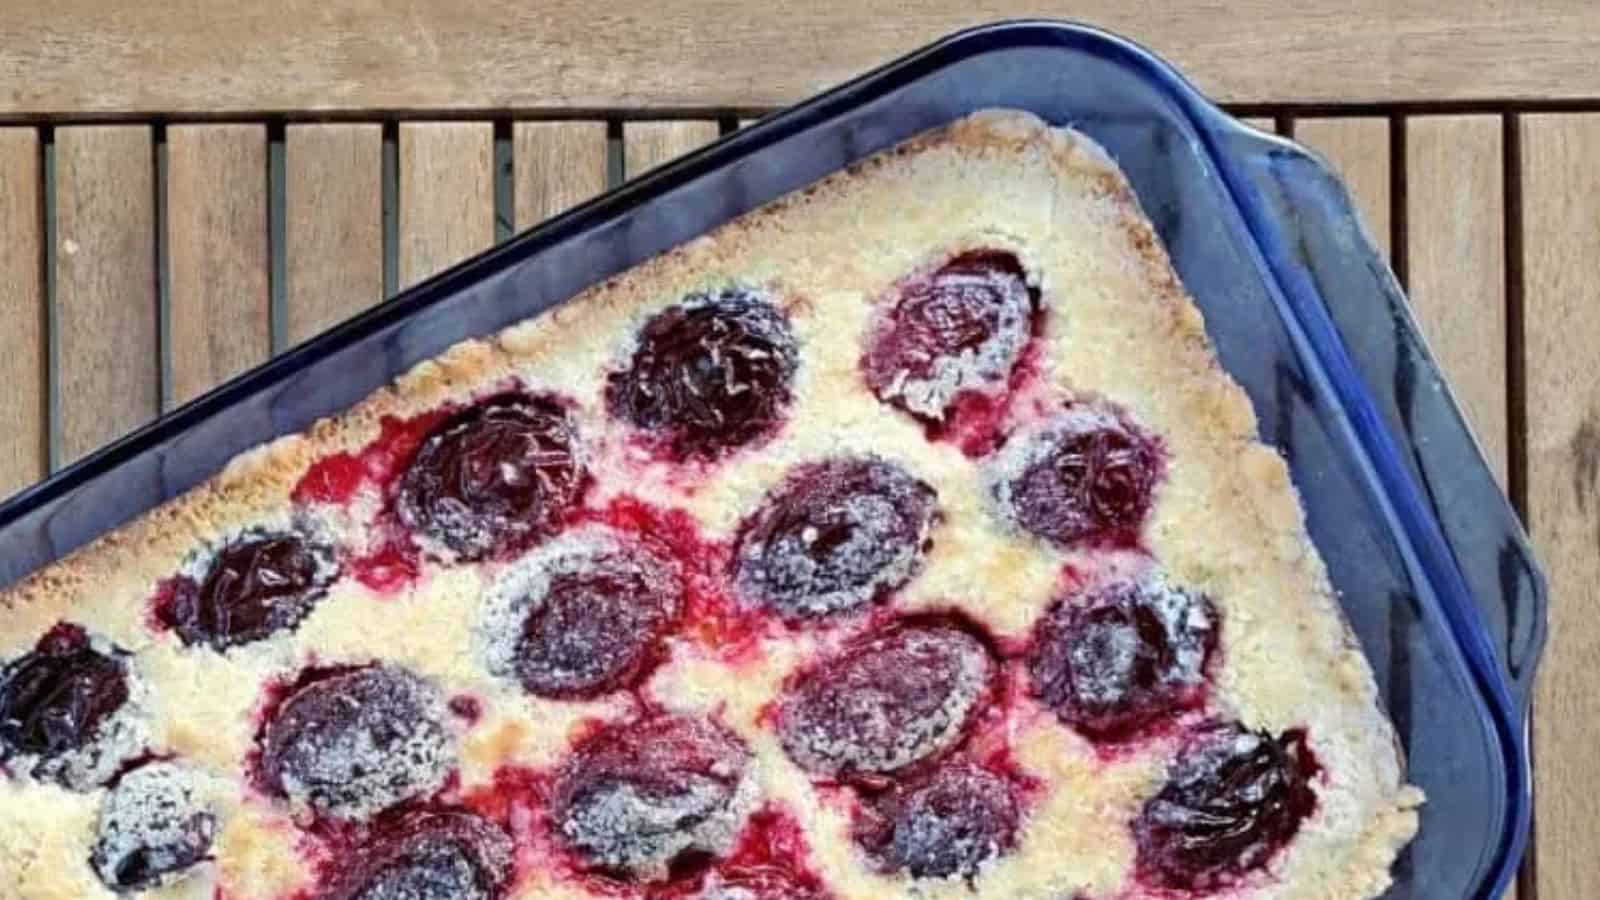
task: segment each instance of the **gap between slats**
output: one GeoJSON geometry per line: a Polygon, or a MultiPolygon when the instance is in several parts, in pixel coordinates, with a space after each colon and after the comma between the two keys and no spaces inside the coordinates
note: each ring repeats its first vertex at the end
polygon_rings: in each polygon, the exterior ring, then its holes
{"type": "Polygon", "coordinates": [[[1506,388],[1507,384],[1504,172],[1501,118],[1496,116],[1411,117],[1405,120],[1406,178],[1405,216],[1408,293],[1418,319],[1502,487],[1506,485],[1509,451],[1506,388]]]}
{"type": "Polygon", "coordinates": [[[1404,278],[1415,316],[1502,485],[1509,461],[1506,397],[1506,314],[1504,169],[1500,118],[1492,115],[1409,117],[1399,126],[1384,117],[1294,120],[1293,138],[1324,155],[1343,178],[1370,233],[1404,278]]]}

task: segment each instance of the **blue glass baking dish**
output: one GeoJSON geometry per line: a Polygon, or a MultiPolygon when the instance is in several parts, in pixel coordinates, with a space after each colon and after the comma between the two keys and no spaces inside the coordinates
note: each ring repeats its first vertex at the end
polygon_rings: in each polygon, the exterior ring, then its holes
{"type": "Polygon", "coordinates": [[[1023,21],[967,31],[895,62],[647,175],[470,261],[242,376],[0,506],[0,584],[7,583],[198,483],[244,449],[343,409],[412,365],[453,344],[556,306],[586,286],[879,149],[983,107],[1017,107],[1088,132],[1118,158],[1202,310],[1223,363],[1255,401],[1263,438],[1285,453],[1308,510],[1309,526],[1397,723],[1413,780],[1430,794],[1419,837],[1398,862],[1391,898],[1498,898],[1520,859],[1529,821],[1530,793],[1524,730],[1529,691],[1545,628],[1545,585],[1515,516],[1497,487],[1417,330],[1395,280],[1359,224],[1344,189],[1321,162],[1293,144],[1248,130],[1206,101],[1170,67],[1137,46],[1092,28],[1023,21]]]}

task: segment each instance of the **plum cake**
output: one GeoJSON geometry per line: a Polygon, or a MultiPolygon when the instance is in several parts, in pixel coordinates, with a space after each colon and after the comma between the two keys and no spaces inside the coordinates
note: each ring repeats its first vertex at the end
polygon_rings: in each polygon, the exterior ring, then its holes
{"type": "Polygon", "coordinates": [[[498,900],[593,897],[680,900],[1371,898],[1383,892],[1420,807],[1369,668],[1341,615],[1282,457],[1259,441],[1250,401],[1217,363],[1198,314],[1116,164],[1086,137],[1017,112],[991,110],[912,139],[590,289],[550,312],[424,362],[346,412],[241,455],[208,482],[0,594],[0,896],[36,900],[124,895],[229,900],[498,900]]]}

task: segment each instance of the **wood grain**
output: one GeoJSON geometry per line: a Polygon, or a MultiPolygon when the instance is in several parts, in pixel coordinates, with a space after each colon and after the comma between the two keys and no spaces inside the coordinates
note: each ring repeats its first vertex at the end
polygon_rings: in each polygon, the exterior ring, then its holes
{"type": "Polygon", "coordinates": [[[1506,389],[1505,205],[1502,122],[1498,115],[1413,117],[1406,120],[1406,211],[1408,295],[1425,334],[1501,484],[1505,486],[1508,460],[1506,389]]]}
{"type": "Polygon", "coordinates": [[[48,470],[47,443],[48,437],[45,326],[42,268],[41,156],[37,132],[29,128],[0,128],[0,324],[0,385],[5,385],[6,397],[0,404],[0,499],[41,478],[48,470]]]}
{"type": "Polygon", "coordinates": [[[683,121],[654,121],[625,123],[623,131],[624,149],[624,173],[627,178],[635,177],[715,140],[719,137],[719,127],[715,121],[687,120],[683,121]]]}
{"type": "Polygon", "coordinates": [[[382,168],[382,126],[375,124],[319,124],[289,126],[285,133],[285,344],[298,344],[381,300],[383,293],[382,168]]]}
{"type": "Polygon", "coordinates": [[[154,161],[150,129],[140,126],[81,126],[59,128],[55,134],[55,233],[54,238],[57,371],[62,440],[56,462],[65,464],[142,424],[158,413],[160,386],[155,249],[154,161]]]}
{"type": "Polygon", "coordinates": [[[1594,677],[1600,658],[1600,394],[1600,280],[1595,277],[1595,261],[1600,258],[1600,199],[1600,115],[1529,115],[1520,121],[1523,218],[1528,522],[1550,579],[1550,636],[1537,686],[1534,723],[1537,802],[1537,894],[1540,900],[1572,900],[1600,896],[1600,832],[1593,827],[1600,815],[1600,694],[1594,677]]]}
{"type": "Polygon", "coordinates": [[[1391,209],[1390,124],[1388,119],[1380,117],[1352,118],[1302,118],[1293,122],[1293,138],[1323,155],[1332,164],[1350,191],[1361,217],[1381,252],[1387,257],[1391,252],[1391,209]]]}
{"type": "Polygon", "coordinates": [[[176,406],[268,358],[271,348],[268,268],[266,131],[262,125],[181,125],[168,130],[167,232],[168,260],[168,352],[171,380],[168,403],[176,406]]]}
{"type": "Polygon", "coordinates": [[[527,228],[568,209],[603,192],[606,186],[607,150],[607,124],[600,121],[563,121],[559,122],[517,122],[513,128],[513,161],[516,228],[527,228]]]}
{"type": "Polygon", "coordinates": [[[83,0],[16,0],[0,6],[0,110],[9,113],[253,113],[292,110],[546,110],[559,108],[784,106],[961,28],[1008,17],[1050,16],[1090,22],[1132,36],[1185,69],[1205,92],[1225,102],[1345,102],[1583,97],[1600,96],[1600,16],[1592,0],[1362,0],[1316,5],[1262,0],[1148,5],[1112,0],[907,0],[903,2],[840,0],[781,5],[703,0],[668,0],[635,10],[624,7],[601,14],[581,0],[510,0],[329,3],[316,0],[241,5],[227,0],[149,0],[136,4],[83,0]]]}
{"type": "Polygon", "coordinates": [[[399,284],[404,289],[494,244],[493,124],[485,122],[402,123],[399,133],[399,284]]]}

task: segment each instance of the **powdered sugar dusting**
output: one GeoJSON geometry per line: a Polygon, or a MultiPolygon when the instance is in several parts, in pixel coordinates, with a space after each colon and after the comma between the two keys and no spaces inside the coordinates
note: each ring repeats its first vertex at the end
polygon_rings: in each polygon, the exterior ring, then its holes
{"type": "Polygon", "coordinates": [[[288,699],[267,728],[261,762],[270,785],[294,804],[339,819],[363,819],[406,800],[431,793],[442,787],[455,761],[455,741],[446,728],[444,698],[432,685],[404,669],[381,666],[352,671],[313,682],[288,699]]]}
{"type": "Polygon", "coordinates": [[[1134,582],[1114,581],[1062,599],[1039,621],[1029,662],[1034,691],[1067,723],[1094,739],[1124,740],[1138,735],[1159,720],[1202,705],[1205,694],[1207,663],[1217,644],[1218,614],[1205,596],[1172,587],[1158,571],[1134,582]]]}
{"type": "Polygon", "coordinates": [[[219,825],[200,774],[178,763],[159,761],[146,764],[124,775],[102,802],[89,862],[103,883],[117,892],[162,886],[176,882],[209,857],[211,845],[219,825]]]}
{"type": "Polygon", "coordinates": [[[904,872],[918,879],[975,878],[986,864],[1014,847],[1021,812],[1010,785],[1002,777],[970,763],[955,763],[896,789],[881,799],[869,815],[882,818],[879,822],[868,821],[857,837],[883,869],[904,872]]]}
{"type": "Polygon", "coordinates": [[[788,618],[810,618],[862,608],[909,581],[920,567],[938,513],[933,489],[896,464],[877,457],[849,457],[798,466],[763,502],[760,508],[742,525],[734,559],[734,585],[738,596],[772,608],[788,618]]]}
{"type": "Polygon", "coordinates": [[[1163,468],[1159,443],[1114,406],[1076,402],[1060,412],[1021,429],[983,463],[983,481],[997,518],[1009,527],[1026,531],[1062,547],[1085,542],[1137,538],[1163,468]]]}
{"type": "Polygon", "coordinates": [[[782,707],[778,727],[786,752],[799,765],[812,773],[869,775],[895,772],[944,753],[956,744],[994,677],[994,663],[981,642],[954,628],[910,626],[854,647],[837,657],[823,660],[800,679],[782,707]]]}
{"type": "Polygon", "coordinates": [[[732,851],[740,831],[758,804],[760,789],[751,770],[749,749],[732,733],[710,721],[692,718],[663,717],[609,726],[578,748],[555,785],[552,812],[556,830],[563,842],[590,866],[646,883],[666,879],[673,861],[692,851],[719,857],[732,851]]]}
{"type": "Polygon", "coordinates": [[[1012,434],[1001,449],[984,461],[983,479],[1001,520],[1014,527],[1021,515],[1017,490],[1026,472],[1049,459],[1064,438],[1073,435],[1121,427],[1118,418],[1110,408],[1092,404],[1073,404],[1053,416],[1034,422],[1012,434]]]}
{"type": "Polygon", "coordinates": [[[586,796],[560,824],[562,835],[597,867],[625,871],[641,881],[664,880],[670,861],[691,850],[722,856],[732,847],[742,821],[754,806],[756,786],[748,774],[741,778],[731,797],[725,782],[701,776],[688,776],[688,783],[669,794],[643,792],[637,784],[622,782],[604,785],[586,796]]]}
{"type": "Polygon", "coordinates": [[[668,626],[677,619],[683,604],[684,587],[671,567],[642,546],[600,526],[587,526],[567,532],[504,570],[486,595],[474,633],[485,668],[496,676],[518,682],[537,694],[560,697],[579,696],[612,687],[640,669],[668,626]]]}
{"type": "Polygon", "coordinates": [[[882,313],[864,363],[869,385],[879,398],[930,421],[943,421],[960,394],[971,392],[992,395],[1005,391],[1009,374],[1020,359],[1031,334],[1035,300],[1014,256],[997,252],[964,254],[931,274],[916,276],[898,286],[899,301],[882,313]]]}
{"type": "Polygon", "coordinates": [[[365,886],[354,900],[478,900],[491,900],[492,896],[479,882],[478,870],[469,859],[446,848],[427,848],[413,855],[407,865],[394,867],[381,873],[365,886]]]}
{"type": "Polygon", "coordinates": [[[493,900],[501,896],[512,872],[514,848],[510,837],[496,824],[473,813],[456,809],[423,809],[374,829],[362,844],[340,859],[332,883],[318,895],[319,900],[493,900]]]}

